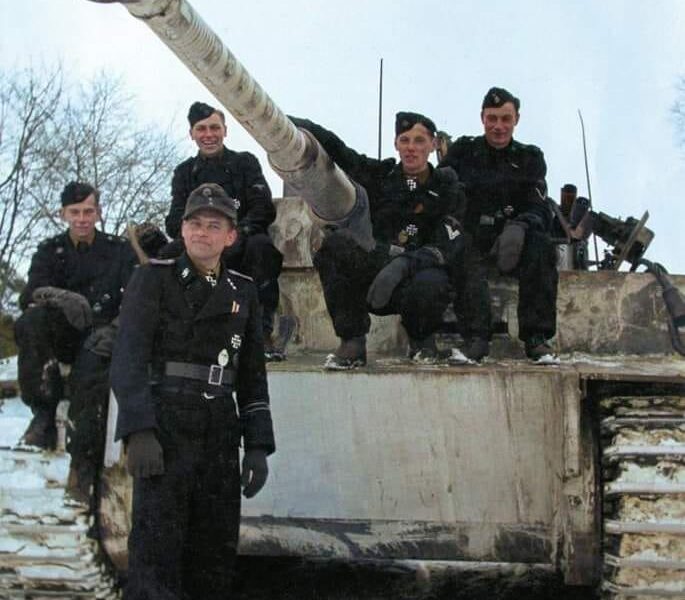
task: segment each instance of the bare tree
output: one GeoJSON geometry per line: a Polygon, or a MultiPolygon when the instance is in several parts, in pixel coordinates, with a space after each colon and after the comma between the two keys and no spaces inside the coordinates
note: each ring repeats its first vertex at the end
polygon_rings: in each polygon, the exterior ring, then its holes
{"type": "Polygon", "coordinates": [[[87,181],[102,191],[103,212],[102,229],[112,233],[123,233],[127,222],[149,220],[160,223],[168,208],[171,171],[179,159],[177,145],[168,132],[156,125],[145,125],[136,120],[133,100],[125,94],[121,80],[101,73],[91,81],[77,86],[65,81],[61,67],[48,71],[29,70],[0,73],[0,229],[0,310],[7,305],[10,280],[16,282],[18,272],[26,271],[29,257],[40,240],[63,229],[58,216],[60,190],[71,180],[87,181]]]}
{"type": "Polygon", "coordinates": [[[53,117],[62,97],[62,71],[58,68],[38,79],[30,70],[11,74],[0,73],[0,203],[0,239],[1,291],[4,292],[9,278],[15,278],[16,265],[24,259],[32,238],[36,231],[36,225],[50,216],[49,211],[44,213],[42,205],[26,201],[31,187],[42,175],[42,161],[40,153],[52,124],[53,117]]]}

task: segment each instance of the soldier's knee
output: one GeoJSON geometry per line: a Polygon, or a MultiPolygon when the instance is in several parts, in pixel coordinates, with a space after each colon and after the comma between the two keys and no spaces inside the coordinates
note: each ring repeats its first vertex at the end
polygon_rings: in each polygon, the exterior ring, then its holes
{"type": "Polygon", "coordinates": [[[25,343],[30,343],[38,337],[47,335],[47,330],[50,320],[50,313],[52,309],[44,306],[31,306],[25,310],[15,323],[14,328],[14,334],[16,343],[20,346],[25,343]]]}
{"type": "Polygon", "coordinates": [[[259,271],[264,273],[268,276],[278,276],[282,265],[283,256],[273,243],[270,237],[266,234],[261,234],[250,235],[247,239],[246,238],[243,265],[253,266],[259,271]]]}

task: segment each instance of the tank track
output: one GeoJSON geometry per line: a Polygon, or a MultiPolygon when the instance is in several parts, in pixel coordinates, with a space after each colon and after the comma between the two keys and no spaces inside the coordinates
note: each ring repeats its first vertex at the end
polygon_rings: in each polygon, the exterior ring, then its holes
{"type": "Polygon", "coordinates": [[[602,598],[642,600],[685,598],[685,396],[615,396],[601,401],[602,471],[603,475],[604,551],[602,598]]]}
{"type": "Polygon", "coordinates": [[[92,522],[87,506],[69,498],[66,492],[70,458],[68,454],[44,452],[32,447],[0,447],[0,599],[24,600],[85,599],[115,599],[121,597],[112,577],[108,575],[100,557],[98,543],[88,535],[92,522]]]}

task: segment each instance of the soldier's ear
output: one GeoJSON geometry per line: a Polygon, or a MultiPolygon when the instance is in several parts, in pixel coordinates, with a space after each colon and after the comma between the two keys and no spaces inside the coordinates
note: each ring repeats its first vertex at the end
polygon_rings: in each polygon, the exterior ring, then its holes
{"type": "Polygon", "coordinates": [[[237,240],[238,234],[238,232],[237,228],[233,227],[227,232],[226,236],[225,247],[229,247],[233,245],[237,240]]]}
{"type": "Polygon", "coordinates": [[[514,124],[514,126],[517,126],[520,118],[520,113],[517,111],[515,115],[514,124]]]}

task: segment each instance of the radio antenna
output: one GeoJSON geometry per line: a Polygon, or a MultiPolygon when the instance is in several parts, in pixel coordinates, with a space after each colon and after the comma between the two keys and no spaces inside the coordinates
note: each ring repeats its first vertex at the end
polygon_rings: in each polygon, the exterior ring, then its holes
{"type": "MultiPolygon", "coordinates": [[[[588,162],[586,138],[584,122],[581,110],[578,108],[578,113],[581,127],[584,161],[589,202],[591,211],[593,208],[593,200],[592,196],[588,162]]],[[[592,234],[593,239],[595,258],[596,269],[599,269],[599,260],[597,240],[595,233],[592,234]]]]}

